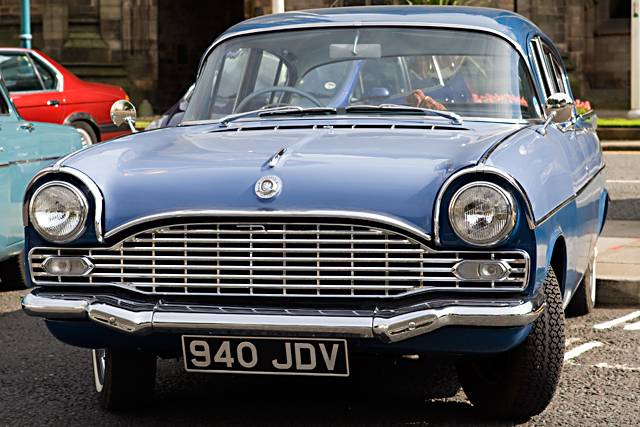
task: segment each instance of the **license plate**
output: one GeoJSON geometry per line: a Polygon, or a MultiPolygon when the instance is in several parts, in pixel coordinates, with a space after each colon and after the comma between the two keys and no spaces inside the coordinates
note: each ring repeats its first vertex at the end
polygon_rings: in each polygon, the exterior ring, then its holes
{"type": "Polygon", "coordinates": [[[280,375],[343,376],[349,376],[348,352],[346,340],[338,339],[289,338],[259,337],[201,336],[192,336],[184,335],[182,339],[185,370],[192,372],[230,373],[280,375]]]}

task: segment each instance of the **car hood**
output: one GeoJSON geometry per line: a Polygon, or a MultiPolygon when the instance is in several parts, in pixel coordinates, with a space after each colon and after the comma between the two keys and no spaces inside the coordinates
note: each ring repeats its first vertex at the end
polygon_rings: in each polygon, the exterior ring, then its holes
{"type": "Polygon", "coordinates": [[[370,123],[345,127],[335,125],[309,126],[296,122],[294,129],[285,124],[264,126],[262,122],[237,128],[222,128],[218,126],[195,126],[161,129],[121,138],[80,152],[66,161],[64,165],[83,171],[99,186],[105,198],[105,232],[135,219],[180,210],[215,210],[272,211],[339,210],[381,214],[398,219],[431,233],[434,201],[439,189],[448,176],[463,167],[476,163],[487,150],[522,126],[510,124],[467,123],[465,129],[453,127],[439,129],[422,123],[400,126],[382,123],[370,123]],[[257,180],[265,175],[276,175],[282,180],[282,191],[277,197],[267,200],[257,198],[253,188],[257,180]],[[277,162],[267,163],[283,148],[284,152],[277,162]]]}

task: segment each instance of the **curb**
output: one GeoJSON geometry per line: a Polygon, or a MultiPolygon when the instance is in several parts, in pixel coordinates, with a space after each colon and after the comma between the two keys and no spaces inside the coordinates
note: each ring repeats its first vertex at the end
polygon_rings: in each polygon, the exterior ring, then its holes
{"type": "Polygon", "coordinates": [[[603,151],[640,151],[640,142],[612,142],[608,141],[606,142],[602,142],[601,144],[603,151]]]}
{"type": "Polygon", "coordinates": [[[640,305],[640,278],[636,279],[622,278],[614,278],[602,277],[597,279],[597,304],[608,305],[618,305],[623,306],[636,305],[640,305]]]}

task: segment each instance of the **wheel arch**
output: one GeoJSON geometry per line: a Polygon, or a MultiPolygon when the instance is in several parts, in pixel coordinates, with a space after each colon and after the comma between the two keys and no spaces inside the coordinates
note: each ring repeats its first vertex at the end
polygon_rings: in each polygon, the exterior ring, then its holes
{"type": "Polygon", "coordinates": [[[564,236],[558,235],[552,246],[551,254],[548,265],[553,268],[560,287],[561,292],[564,298],[566,283],[567,257],[567,248],[564,236]]]}
{"type": "Polygon", "coordinates": [[[71,123],[78,122],[85,122],[89,124],[93,130],[99,143],[102,139],[100,129],[97,123],[93,117],[89,113],[81,112],[75,112],[70,115],[64,120],[63,124],[69,126],[73,124],[71,123]]]}

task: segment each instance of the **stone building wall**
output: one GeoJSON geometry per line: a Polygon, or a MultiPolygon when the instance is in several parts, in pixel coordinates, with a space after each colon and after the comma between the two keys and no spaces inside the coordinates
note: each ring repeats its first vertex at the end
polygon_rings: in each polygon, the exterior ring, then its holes
{"type": "MultiPolygon", "coordinates": [[[[217,35],[241,19],[271,12],[271,0],[31,0],[33,45],[55,58],[83,78],[123,85],[137,102],[147,97],[159,111],[177,99],[194,78],[200,55],[217,35]]],[[[577,96],[590,100],[600,108],[628,108],[630,79],[630,22],[615,9],[627,0],[457,0],[458,4],[493,7],[516,11],[532,20],[555,41],[562,52],[570,72],[573,88],[577,96]]],[[[18,46],[20,31],[20,0],[0,0],[0,46],[18,46]]],[[[287,11],[340,5],[377,4],[406,4],[406,0],[286,0],[287,11]]]]}

